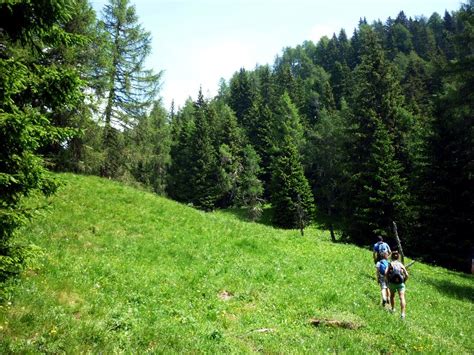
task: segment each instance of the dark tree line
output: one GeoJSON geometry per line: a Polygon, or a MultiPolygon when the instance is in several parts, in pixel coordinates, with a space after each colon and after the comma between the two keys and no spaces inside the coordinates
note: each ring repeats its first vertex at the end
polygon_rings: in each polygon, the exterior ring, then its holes
{"type": "MultiPolygon", "coordinates": [[[[271,206],[273,224],[286,228],[301,228],[315,221],[331,230],[331,237],[367,246],[379,233],[390,239],[392,222],[397,222],[407,250],[413,255],[429,261],[465,270],[472,253],[473,207],[473,106],[474,4],[472,0],[454,12],[408,19],[402,11],[395,18],[369,23],[363,18],[350,37],[342,30],[336,35],[284,49],[272,65],[258,66],[253,70],[240,69],[228,81],[222,80],[218,94],[212,98],[204,98],[200,90],[195,101],[189,100],[180,108],[166,111],[157,97],[160,77],[142,65],[150,50],[150,34],[140,26],[133,5],[127,0],[111,0],[100,17],[95,14],[87,0],[45,0],[31,4],[27,1],[7,1],[0,9],[5,24],[0,24],[0,52],[2,85],[0,103],[2,148],[0,160],[0,174],[2,225],[1,255],[11,257],[14,253],[9,241],[22,215],[21,198],[37,188],[47,193],[54,191],[45,163],[55,170],[100,175],[143,186],[157,193],[204,210],[237,206],[246,208],[251,219],[258,219],[265,203],[271,206]],[[28,132],[27,139],[20,139],[22,129],[28,132]]],[[[4,275],[8,266],[2,262],[4,275]]]]}

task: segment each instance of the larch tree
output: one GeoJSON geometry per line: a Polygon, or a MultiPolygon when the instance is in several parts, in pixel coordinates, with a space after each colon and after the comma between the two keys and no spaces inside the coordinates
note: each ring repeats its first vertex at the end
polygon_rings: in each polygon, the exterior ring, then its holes
{"type": "Polygon", "coordinates": [[[110,0],[104,9],[101,24],[103,30],[109,36],[109,44],[107,50],[110,61],[103,74],[107,78],[106,101],[103,120],[105,125],[104,142],[107,157],[102,170],[102,176],[114,176],[117,171],[117,163],[114,154],[117,150],[114,146],[115,129],[120,127],[125,129],[132,127],[139,117],[144,116],[153,104],[158,91],[161,73],[156,74],[151,70],[145,68],[145,61],[151,52],[151,36],[149,32],[145,31],[139,23],[135,7],[127,0],[110,0]]]}

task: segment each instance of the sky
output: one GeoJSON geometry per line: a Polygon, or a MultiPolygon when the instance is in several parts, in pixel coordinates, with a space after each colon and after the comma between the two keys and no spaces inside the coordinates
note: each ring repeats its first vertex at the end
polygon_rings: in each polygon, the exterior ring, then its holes
{"type": "MultiPolygon", "coordinates": [[[[145,30],[152,34],[152,53],[147,60],[147,67],[157,72],[163,71],[161,95],[165,109],[169,109],[173,99],[177,108],[182,106],[188,97],[196,98],[201,86],[205,96],[212,97],[217,93],[220,78],[229,80],[233,74],[241,68],[252,70],[258,65],[272,64],[285,47],[294,47],[309,39],[315,43],[324,35],[330,37],[344,28],[349,38],[357,26],[360,18],[365,17],[369,23],[379,19],[385,22],[388,17],[395,18],[402,9],[407,17],[431,16],[436,11],[443,17],[445,10],[455,11],[460,8],[462,0],[275,0],[130,0],[131,4],[135,5],[139,21],[145,30]]],[[[90,0],[99,17],[107,0],[90,0]]]]}

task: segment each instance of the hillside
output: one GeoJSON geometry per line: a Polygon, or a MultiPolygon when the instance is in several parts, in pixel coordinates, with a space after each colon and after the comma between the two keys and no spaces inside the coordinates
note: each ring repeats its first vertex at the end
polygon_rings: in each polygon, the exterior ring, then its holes
{"type": "Polygon", "coordinates": [[[23,238],[41,248],[44,252],[13,286],[11,300],[0,306],[0,352],[104,352],[235,352],[306,353],[323,352],[378,353],[408,351],[474,353],[472,326],[474,319],[474,284],[472,276],[418,263],[410,267],[411,277],[407,285],[407,320],[401,321],[398,313],[390,314],[379,306],[379,288],[375,281],[370,251],[349,245],[331,243],[325,232],[310,228],[303,238],[295,231],[279,230],[262,224],[246,222],[231,212],[204,213],[152,194],[94,177],[62,175],[66,183],[51,200],[51,207],[20,232],[23,238]],[[336,320],[352,324],[356,329],[325,326],[314,327],[308,321],[313,318],[336,320]]]}

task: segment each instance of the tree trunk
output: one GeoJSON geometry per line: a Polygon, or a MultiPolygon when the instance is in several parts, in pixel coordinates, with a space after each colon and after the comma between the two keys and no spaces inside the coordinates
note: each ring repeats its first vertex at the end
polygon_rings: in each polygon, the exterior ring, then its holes
{"type": "MultiPolygon", "coordinates": [[[[334,242],[335,244],[336,240],[334,230],[334,228],[332,223],[330,223],[329,226],[330,233],[332,242],[334,242]]],[[[331,221],[332,210],[329,206],[328,208],[328,216],[331,221]]]]}
{"type": "Polygon", "coordinates": [[[333,241],[335,244],[336,240],[334,231],[333,224],[330,224],[329,226],[332,243],[333,241]]]}

